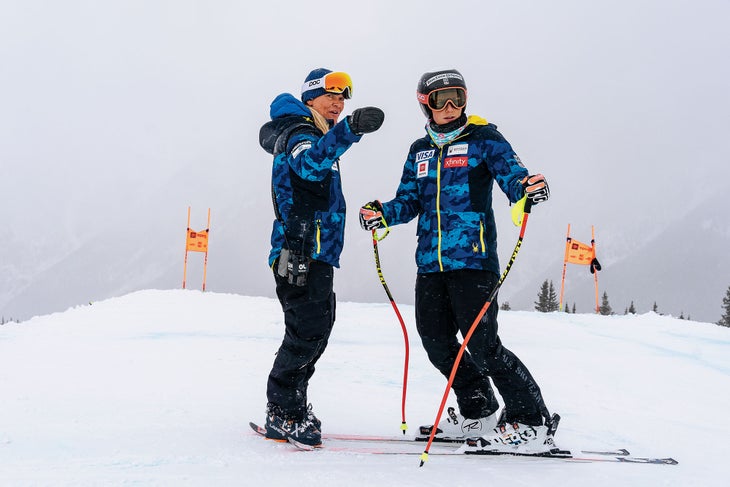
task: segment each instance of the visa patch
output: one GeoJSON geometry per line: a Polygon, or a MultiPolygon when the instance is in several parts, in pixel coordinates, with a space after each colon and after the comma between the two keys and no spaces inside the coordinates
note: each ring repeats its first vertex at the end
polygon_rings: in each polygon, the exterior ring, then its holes
{"type": "Polygon", "coordinates": [[[468,157],[462,156],[464,157],[452,157],[444,159],[444,168],[467,167],[468,165],[468,157]]]}
{"type": "Polygon", "coordinates": [[[434,156],[435,152],[435,150],[429,150],[425,151],[421,151],[417,153],[416,154],[415,158],[415,162],[418,163],[422,161],[430,159],[434,156]]]}

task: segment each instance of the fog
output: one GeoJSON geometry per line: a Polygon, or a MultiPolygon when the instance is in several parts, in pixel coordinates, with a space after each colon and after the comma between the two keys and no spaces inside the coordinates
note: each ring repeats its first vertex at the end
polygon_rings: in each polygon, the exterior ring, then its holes
{"type": "MultiPolygon", "coordinates": [[[[21,319],[138,289],[181,287],[187,207],[192,207],[191,228],[203,229],[211,207],[211,229],[207,289],[273,297],[273,282],[266,262],[273,213],[269,194],[271,159],[258,145],[258,128],[268,120],[269,103],[282,91],[298,95],[303,78],[316,66],[349,72],[354,80],[354,95],[344,111],[371,104],[385,110],[386,120],[380,131],[367,135],[341,158],[341,169],[348,206],[346,245],[334,283],[340,300],[370,302],[385,299],[375,273],[370,236],[357,227],[357,208],[368,200],[393,198],[410,142],[423,135],[425,122],[415,99],[415,86],[422,72],[454,67],[464,74],[470,92],[467,110],[496,124],[531,172],[547,175],[552,199],[534,209],[520,257],[500,296],[520,309],[529,309],[544,278],[559,284],[566,228],[570,222],[575,239],[589,242],[592,224],[607,280],[613,264],[624,262],[711,199],[720,201],[730,175],[727,136],[730,127],[728,5],[721,1],[504,2],[488,1],[373,1],[330,6],[291,1],[246,3],[235,1],[32,1],[0,3],[0,220],[4,226],[0,249],[0,314],[21,319]]],[[[393,229],[380,248],[385,278],[398,301],[413,302],[415,222],[393,229]]],[[[693,289],[717,303],[717,309],[692,310],[695,319],[717,320],[730,273],[718,277],[711,266],[693,289]]],[[[687,311],[693,302],[675,303],[676,283],[668,282],[660,288],[627,290],[646,312],[653,301],[687,311]]],[[[516,239],[506,196],[495,193],[501,262],[504,266],[516,239]]],[[[192,254],[189,261],[189,287],[200,287],[203,256],[192,254]]],[[[669,267],[680,261],[687,244],[679,242],[658,259],[669,267]]],[[[571,296],[585,295],[578,308],[591,309],[592,281],[571,291],[571,296]]],[[[728,219],[715,208],[720,220],[709,228],[730,239],[728,219]]],[[[727,270],[727,255],[712,255],[713,265],[727,270]]],[[[614,282],[630,285],[635,275],[613,275],[614,282]]],[[[588,273],[571,268],[568,276],[588,273]]]]}

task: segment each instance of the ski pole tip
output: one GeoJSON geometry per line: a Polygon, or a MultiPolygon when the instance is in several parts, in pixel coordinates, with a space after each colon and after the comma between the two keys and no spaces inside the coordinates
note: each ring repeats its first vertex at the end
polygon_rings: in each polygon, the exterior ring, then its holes
{"type": "Polygon", "coordinates": [[[422,467],[428,459],[428,451],[424,451],[422,455],[420,457],[420,463],[419,467],[422,467]]]}
{"type": "Polygon", "coordinates": [[[408,427],[405,421],[401,423],[401,429],[404,435],[406,434],[406,429],[407,431],[408,427]]]}

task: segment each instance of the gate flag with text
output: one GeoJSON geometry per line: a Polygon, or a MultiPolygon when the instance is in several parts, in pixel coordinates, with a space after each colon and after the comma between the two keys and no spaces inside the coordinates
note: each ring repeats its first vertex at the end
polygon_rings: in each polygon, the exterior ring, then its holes
{"type": "Polygon", "coordinates": [[[592,225],[592,237],[590,245],[584,243],[576,240],[570,237],[570,223],[568,225],[564,261],[561,286],[560,303],[560,309],[563,310],[563,302],[565,278],[567,265],[568,263],[580,265],[588,265],[590,272],[594,275],[596,307],[595,308],[597,313],[600,309],[598,299],[598,284],[597,271],[601,271],[601,266],[596,257],[596,250],[594,228],[592,225]]]}
{"type": "Polygon", "coordinates": [[[205,291],[206,285],[206,281],[208,254],[208,248],[210,225],[210,207],[208,210],[208,215],[207,226],[205,230],[199,231],[192,230],[190,227],[190,214],[191,210],[188,206],[188,218],[186,234],[186,242],[182,288],[185,289],[186,285],[188,252],[200,252],[204,253],[203,277],[202,290],[205,291]]]}

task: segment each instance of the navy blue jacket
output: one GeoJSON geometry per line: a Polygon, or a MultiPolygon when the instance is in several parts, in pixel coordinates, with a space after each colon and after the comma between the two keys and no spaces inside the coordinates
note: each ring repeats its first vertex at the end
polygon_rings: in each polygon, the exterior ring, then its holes
{"type": "Polygon", "coordinates": [[[290,94],[284,93],[276,97],[270,107],[271,121],[263,125],[260,131],[260,143],[265,150],[274,155],[272,174],[272,193],[275,215],[271,237],[271,249],[268,260],[271,267],[284,247],[315,259],[339,268],[339,259],[344,243],[345,213],[346,207],[340,179],[339,157],[354,143],[362,137],[353,133],[345,118],[336,124],[324,135],[316,126],[309,108],[290,94]]]}
{"type": "Polygon", "coordinates": [[[412,144],[405,163],[400,184],[393,200],[383,203],[383,214],[388,225],[406,223],[418,216],[416,261],[419,273],[441,272],[466,268],[487,270],[499,274],[496,227],[492,207],[492,188],[495,181],[513,204],[523,197],[524,189],[520,181],[529,173],[509,144],[497,130],[496,126],[477,116],[470,116],[463,132],[451,142],[439,148],[428,134],[412,144]]]}

